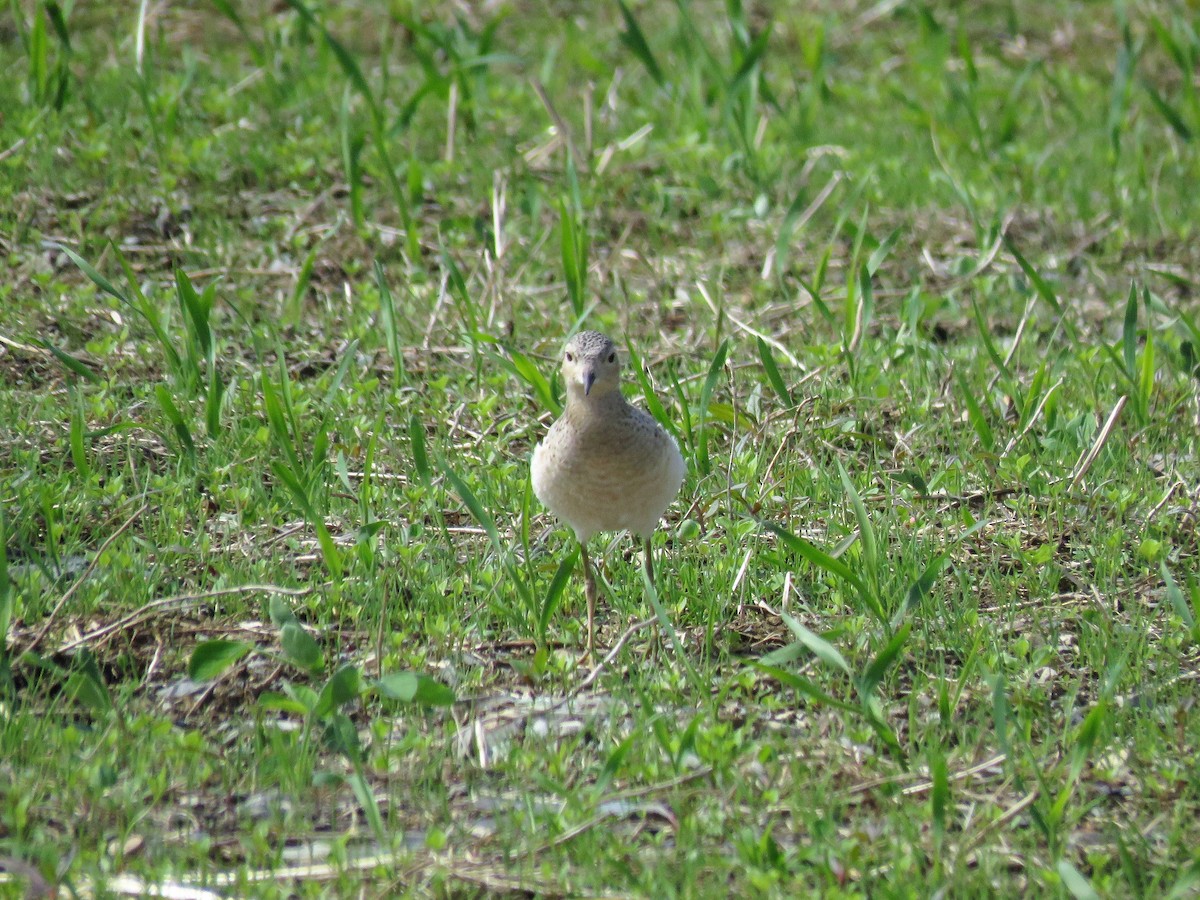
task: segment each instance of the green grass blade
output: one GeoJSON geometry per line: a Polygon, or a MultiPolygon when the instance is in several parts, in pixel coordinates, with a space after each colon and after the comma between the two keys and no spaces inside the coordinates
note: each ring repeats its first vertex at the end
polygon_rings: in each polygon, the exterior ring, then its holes
{"type": "Polygon", "coordinates": [[[998,672],[990,676],[991,683],[993,732],[995,736],[998,749],[1007,758],[1011,758],[1011,746],[1009,738],[1009,732],[1010,708],[1006,688],[1006,683],[1003,673],[998,672]]]}
{"type": "Polygon", "coordinates": [[[354,92],[348,83],[342,95],[338,119],[342,164],[345,175],[352,221],[359,230],[366,228],[366,215],[363,203],[363,176],[361,159],[365,141],[365,137],[358,127],[358,117],[354,115],[352,104],[354,92]]]}
{"type": "MultiPolygon", "coordinates": [[[[644,590],[648,601],[656,617],[660,629],[667,637],[674,651],[676,659],[682,664],[694,689],[698,691],[705,691],[705,683],[695,668],[689,655],[685,652],[676,630],[662,604],[656,587],[643,567],[641,571],[644,590]]],[[[646,546],[646,552],[651,552],[650,547],[646,546]]]]}
{"type": "Polygon", "coordinates": [[[768,46],[773,22],[766,27],[745,50],[741,60],[730,81],[728,89],[730,93],[734,92],[756,72],[768,46]]]}
{"type": "Polygon", "coordinates": [[[642,64],[656,83],[661,87],[665,84],[663,73],[648,45],[644,34],[636,19],[623,0],[617,0],[626,29],[620,33],[620,40],[634,55],[642,64]]]}
{"type": "MultiPolygon", "coordinates": [[[[785,612],[780,611],[780,616],[791,633],[796,637],[798,642],[824,663],[838,669],[847,675],[851,674],[851,669],[844,657],[833,645],[810,630],[797,620],[785,612]]],[[[769,664],[773,654],[763,658],[764,663],[769,664]]]]}
{"type": "Polygon", "coordinates": [[[30,343],[48,351],[66,369],[76,375],[92,383],[97,383],[101,381],[100,376],[82,361],[66,353],[47,341],[39,338],[31,338],[30,343]]]}
{"type": "Polygon", "coordinates": [[[164,384],[158,384],[155,389],[155,395],[162,411],[186,454],[190,457],[195,455],[196,449],[190,429],[171,395],[170,391],[164,384]]]}
{"type": "Polygon", "coordinates": [[[399,335],[397,316],[393,296],[388,285],[383,267],[377,257],[373,263],[376,282],[380,297],[380,313],[383,324],[386,344],[393,363],[393,385],[399,385],[404,382],[405,370],[402,346],[399,335]]]}
{"type": "Polygon", "coordinates": [[[975,389],[970,386],[960,372],[955,371],[955,375],[959,388],[960,393],[967,407],[968,419],[983,447],[988,452],[994,452],[995,446],[995,438],[991,427],[976,397],[975,389]]]}
{"type": "Polygon", "coordinates": [[[119,300],[132,308],[136,308],[135,304],[128,294],[120,290],[86,261],[72,250],[64,245],[55,243],[54,247],[64,253],[83,273],[91,281],[104,292],[119,300]]]}
{"type": "Polygon", "coordinates": [[[869,277],[873,277],[896,243],[900,235],[900,228],[896,227],[878,245],[871,254],[866,264],[866,271],[869,277]]]}
{"type": "Polygon", "coordinates": [[[776,524],[766,520],[759,520],[760,524],[779,538],[787,548],[796,553],[816,567],[847,582],[862,596],[868,596],[869,592],[866,584],[854,574],[852,570],[839,560],[831,556],[807,541],[776,524]]]}
{"type": "Polygon", "coordinates": [[[305,305],[305,301],[311,281],[313,271],[320,247],[318,246],[313,247],[306,255],[299,271],[285,312],[284,321],[290,324],[295,324],[301,322],[305,305]]]}
{"type": "Polygon", "coordinates": [[[512,371],[523,381],[532,388],[540,404],[553,415],[557,417],[561,413],[562,407],[555,396],[550,384],[535,364],[524,354],[513,348],[508,348],[508,356],[512,371]]]}
{"type": "Polygon", "coordinates": [[[931,561],[926,567],[916,581],[909,586],[900,607],[891,621],[890,626],[894,629],[898,628],[901,624],[930,592],[939,577],[948,557],[944,555],[940,555],[931,561]]]}
{"type": "Polygon", "coordinates": [[[1138,301],[1136,284],[1131,283],[1125,311],[1122,333],[1122,342],[1125,370],[1132,382],[1137,366],[1137,339],[1138,301]]]}
{"type": "Polygon", "coordinates": [[[1155,361],[1155,345],[1153,333],[1147,332],[1139,361],[1136,383],[1140,420],[1143,424],[1149,421],[1154,390],[1156,366],[1155,361]]]}
{"type": "Polygon", "coordinates": [[[174,275],[177,296],[182,314],[191,325],[192,333],[202,356],[207,357],[211,351],[213,343],[209,320],[213,295],[212,290],[215,286],[211,285],[205,291],[203,296],[196,291],[184,269],[176,268],[174,275]]]}
{"type": "Polygon", "coordinates": [[[1171,606],[1187,628],[1194,643],[1200,640],[1200,632],[1197,628],[1197,623],[1200,618],[1200,610],[1194,610],[1185,597],[1166,564],[1164,559],[1160,564],[1160,574],[1164,583],[1166,596],[1171,606]]]}
{"type": "Polygon", "coordinates": [[[503,546],[494,519],[485,509],[467,483],[459,477],[444,459],[439,459],[439,464],[443,474],[475,520],[485,532],[494,549],[498,554],[503,552],[503,546]]]}
{"type": "Polygon", "coordinates": [[[298,474],[303,468],[297,452],[285,414],[283,400],[280,393],[267,373],[261,375],[261,384],[263,403],[269,430],[275,442],[285,455],[287,469],[298,474]]]}
{"type": "Polygon", "coordinates": [[[781,668],[750,660],[749,665],[763,674],[768,676],[815,701],[841,711],[860,715],[862,711],[860,706],[839,699],[816,686],[811,680],[781,668]]]}
{"type": "Polygon", "coordinates": [[[1075,900],[1100,900],[1100,895],[1088,880],[1072,863],[1065,859],[1060,859],[1056,865],[1056,870],[1062,880],[1063,885],[1075,900]]]}
{"type": "MultiPolygon", "coordinates": [[[[85,483],[90,477],[91,471],[85,441],[86,433],[86,416],[82,394],[76,390],[72,390],[73,399],[70,423],[69,440],[72,460],[79,478],[85,483]]],[[[4,635],[0,633],[0,640],[4,635]]]]}
{"type": "Polygon", "coordinates": [[[770,347],[762,338],[757,338],[757,345],[758,353],[769,383],[780,401],[788,408],[794,407],[795,403],[789,391],[777,365],[770,347]]]}
{"type": "Polygon", "coordinates": [[[944,839],[948,815],[952,802],[947,765],[944,754],[940,752],[940,748],[932,747],[930,751],[929,766],[931,784],[930,799],[930,809],[935,841],[944,839]]]}
{"type": "MultiPolygon", "coordinates": [[[[355,771],[347,776],[347,780],[363,814],[371,828],[371,832],[379,846],[385,846],[389,836],[382,817],[374,788],[363,770],[361,759],[362,754],[360,750],[355,750],[345,754],[353,761],[355,771]]],[[[348,717],[338,713],[337,720],[346,723],[346,731],[356,736],[355,726],[348,717]]],[[[345,741],[348,746],[357,747],[357,741],[345,741]]]]}
{"type": "Polygon", "coordinates": [[[408,431],[410,444],[413,460],[413,467],[419,479],[426,484],[430,483],[432,474],[427,451],[424,420],[415,413],[409,418],[408,431]]]}
{"type": "Polygon", "coordinates": [[[341,358],[334,377],[324,395],[322,401],[322,407],[325,411],[322,420],[322,428],[326,425],[332,417],[349,367],[356,359],[359,343],[358,339],[353,339],[340,354],[341,358]]]}
{"type": "Polygon", "coordinates": [[[1053,288],[1022,255],[1010,237],[1005,234],[1004,241],[1006,247],[1034,288],[1036,294],[1051,307],[1060,318],[1072,341],[1076,341],[1076,332],[1073,323],[1066,317],[1065,313],[1053,288]]]}
{"type": "Polygon", "coordinates": [[[864,697],[875,693],[876,689],[883,679],[887,671],[898,657],[908,639],[912,626],[912,621],[906,623],[889,639],[887,643],[876,655],[862,674],[859,680],[859,688],[864,697]]]}
{"type": "Polygon", "coordinates": [[[210,351],[208,362],[208,385],[205,401],[205,422],[207,432],[210,438],[214,437],[219,433],[222,408],[227,385],[221,376],[220,369],[216,361],[215,348],[210,351]]]}
{"type": "Polygon", "coordinates": [[[285,0],[310,26],[320,32],[324,41],[333,53],[344,73],[373,111],[376,109],[375,97],[361,70],[355,57],[335,38],[306,5],[298,0],[285,0]]]}
{"type": "Polygon", "coordinates": [[[876,535],[865,506],[839,459],[837,465],[843,489],[851,502],[858,525],[863,551],[863,561],[872,585],[877,585],[879,581],[879,566],[880,562],[876,535]]]}
{"type": "Polygon", "coordinates": [[[560,219],[560,250],[565,282],[569,299],[575,316],[581,318],[587,302],[589,239],[587,230],[578,201],[568,202],[565,198],[559,203],[560,219]]]}
{"type": "Polygon", "coordinates": [[[271,461],[271,470],[288,490],[307,521],[316,533],[322,556],[331,574],[336,579],[340,579],[343,572],[343,564],[341,555],[323,519],[318,513],[307,490],[295,473],[284,464],[278,461],[271,461]]]}
{"type": "MultiPolygon", "coordinates": [[[[644,364],[632,341],[627,341],[627,351],[629,358],[629,367],[638,383],[650,414],[683,446],[685,442],[679,428],[671,417],[669,417],[646,373],[644,364]]],[[[690,430],[689,426],[685,423],[685,430],[690,430]]],[[[684,416],[688,416],[684,408],[684,416]]]]}
{"type": "Polygon", "coordinates": [[[8,564],[8,542],[10,537],[7,517],[0,507],[0,691],[12,688],[8,640],[14,605],[14,592],[8,564]]]}
{"type": "Polygon", "coordinates": [[[452,254],[444,248],[441,252],[441,261],[446,277],[447,288],[462,316],[467,326],[467,331],[473,342],[480,330],[478,326],[479,312],[468,288],[461,269],[452,254]]]}
{"type": "Polygon", "coordinates": [[[976,297],[972,295],[971,300],[972,310],[981,340],[988,356],[999,373],[1006,379],[1011,380],[1011,375],[991,336],[987,323],[976,297]]]}
{"type": "Polygon", "coordinates": [[[188,675],[193,681],[202,682],[214,679],[253,650],[253,645],[247,642],[227,639],[213,639],[198,644],[193,650],[188,662],[188,675]]]}
{"type": "Polygon", "coordinates": [[[729,348],[729,342],[727,338],[719,346],[710,366],[702,387],[698,409],[698,427],[697,431],[698,463],[701,474],[707,475],[712,470],[709,455],[709,437],[708,433],[709,407],[718,382],[722,376],[729,348]]]}
{"type": "Polygon", "coordinates": [[[57,38],[66,50],[71,51],[70,33],[60,4],[52,0],[48,0],[42,6],[55,32],[57,38]]]}
{"type": "Polygon", "coordinates": [[[1141,83],[1156,110],[1167,122],[1180,139],[1189,144],[1193,140],[1194,134],[1185,120],[1183,113],[1170,103],[1148,80],[1142,79],[1141,83]]]}
{"type": "Polygon", "coordinates": [[[538,632],[540,642],[545,643],[549,624],[560,603],[562,595],[568,585],[579,558],[579,544],[575,542],[570,553],[560,561],[559,565],[543,599],[538,620],[538,632]]]}

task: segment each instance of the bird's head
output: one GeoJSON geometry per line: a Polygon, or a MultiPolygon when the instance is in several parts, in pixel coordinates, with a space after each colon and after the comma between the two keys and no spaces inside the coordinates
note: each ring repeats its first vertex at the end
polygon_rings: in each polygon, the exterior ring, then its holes
{"type": "Polygon", "coordinates": [[[564,350],[562,365],[562,374],[570,397],[595,399],[619,389],[620,375],[620,363],[615,344],[606,335],[593,331],[585,331],[577,334],[568,342],[564,350]]]}

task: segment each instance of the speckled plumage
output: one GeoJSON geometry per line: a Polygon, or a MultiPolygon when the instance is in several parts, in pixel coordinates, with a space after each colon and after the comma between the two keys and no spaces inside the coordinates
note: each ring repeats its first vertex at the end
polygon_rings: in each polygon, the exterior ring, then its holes
{"type": "Polygon", "coordinates": [[[649,539],[681,485],[687,468],[674,440],[649,414],[629,404],[620,392],[620,364],[613,341],[596,331],[578,333],[566,346],[561,367],[568,395],[564,411],[532,454],[531,474],[535,496],[574,531],[581,545],[589,600],[589,653],[593,648],[595,586],[585,546],[596,532],[628,530],[646,541],[646,570],[652,574],[649,539]]]}

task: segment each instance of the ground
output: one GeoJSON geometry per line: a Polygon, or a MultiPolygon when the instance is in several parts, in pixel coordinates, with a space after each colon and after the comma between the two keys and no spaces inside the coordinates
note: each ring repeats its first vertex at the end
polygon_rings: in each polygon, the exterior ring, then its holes
{"type": "Polygon", "coordinates": [[[454,4],[332,3],[55,4],[18,0],[0,29],[0,663],[0,886],[38,896],[105,896],[188,886],[217,895],[884,896],[1193,896],[1200,887],[1197,517],[1200,513],[1199,105],[1195,3],[454,4]],[[583,587],[572,537],[532,497],[527,461],[562,403],[556,359],[570,333],[586,326],[610,333],[626,351],[626,391],[676,436],[690,471],[655,540],[657,583],[643,582],[639,548],[624,534],[592,542],[603,580],[597,660],[586,662],[583,587]]]}

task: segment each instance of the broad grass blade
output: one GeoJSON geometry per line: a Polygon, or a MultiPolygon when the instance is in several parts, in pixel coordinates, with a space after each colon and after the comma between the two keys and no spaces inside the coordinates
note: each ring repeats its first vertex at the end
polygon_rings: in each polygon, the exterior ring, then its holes
{"type": "Polygon", "coordinates": [[[839,459],[837,465],[843,487],[852,504],[859,528],[859,533],[863,548],[863,561],[873,585],[878,583],[879,556],[875,532],[864,504],[842,464],[839,459]]]}
{"type": "Polygon", "coordinates": [[[219,675],[246,655],[253,649],[253,645],[244,641],[221,639],[215,639],[200,643],[194,649],[189,660],[188,671],[190,679],[198,682],[211,680],[219,675]]]}
{"type": "MultiPolygon", "coordinates": [[[[849,675],[851,670],[847,662],[840,652],[833,645],[810,630],[793,617],[785,612],[781,612],[780,616],[788,628],[801,644],[814,654],[821,661],[836,668],[849,675]]],[[[762,660],[766,664],[773,654],[769,654],[762,660]]]]}
{"type": "Polygon", "coordinates": [[[621,41],[643,65],[654,80],[661,87],[666,83],[663,74],[656,60],[637,21],[623,0],[617,0],[625,25],[625,29],[620,36],[621,41]]]}
{"type": "Polygon", "coordinates": [[[544,643],[548,629],[549,623],[558,607],[578,561],[579,553],[578,542],[572,545],[572,550],[560,563],[543,599],[538,621],[539,637],[540,641],[544,643]]]}
{"type": "Polygon", "coordinates": [[[766,520],[759,520],[761,525],[776,535],[788,548],[802,557],[815,566],[845,581],[862,595],[868,594],[867,586],[848,566],[818,548],[806,540],[774,523],[766,520]]]}
{"type": "Polygon", "coordinates": [[[790,408],[796,406],[777,365],[770,347],[762,338],[757,338],[757,347],[760,358],[769,383],[779,399],[786,407],[790,408]]]}

